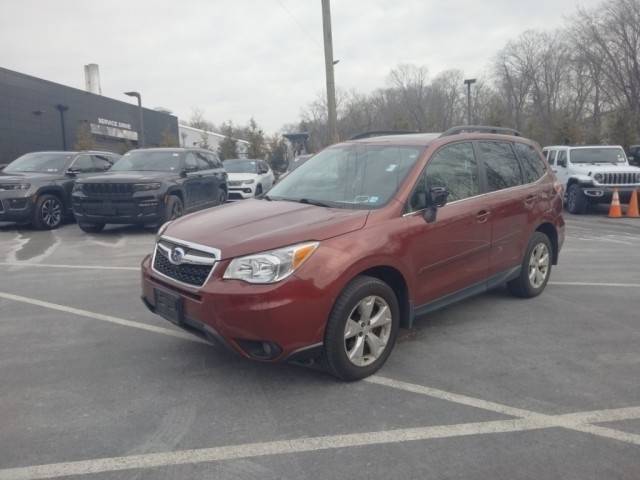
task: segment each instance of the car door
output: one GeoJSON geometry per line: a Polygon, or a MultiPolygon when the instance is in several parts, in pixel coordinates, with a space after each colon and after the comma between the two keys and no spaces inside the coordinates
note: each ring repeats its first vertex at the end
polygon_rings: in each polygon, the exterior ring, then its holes
{"type": "Polygon", "coordinates": [[[210,206],[215,204],[219,197],[218,181],[216,177],[216,173],[206,153],[202,152],[196,152],[196,158],[198,165],[199,172],[201,176],[201,193],[202,197],[201,200],[202,206],[210,206]]]}
{"type": "Polygon", "coordinates": [[[267,163],[263,161],[259,161],[259,166],[260,178],[261,176],[260,182],[263,186],[263,192],[268,191],[273,185],[273,180],[274,178],[273,173],[267,163]]]}
{"type": "Polygon", "coordinates": [[[70,204],[71,194],[76,180],[82,178],[95,174],[95,165],[93,161],[92,155],[83,153],[77,155],[67,167],[66,173],[63,182],[63,186],[68,204],[70,204]]]}
{"type": "Polygon", "coordinates": [[[200,173],[196,156],[194,152],[189,151],[185,154],[183,162],[184,177],[183,182],[183,186],[185,197],[185,210],[193,210],[198,208],[202,202],[202,177],[200,173]]]}
{"type": "Polygon", "coordinates": [[[209,153],[207,157],[212,169],[215,179],[216,205],[225,201],[227,194],[227,175],[222,162],[215,153],[209,153]]]}
{"type": "Polygon", "coordinates": [[[415,187],[408,204],[405,216],[407,223],[408,250],[415,273],[417,287],[416,306],[425,305],[441,297],[476,286],[482,289],[488,270],[491,228],[488,203],[482,193],[479,165],[471,142],[460,142],[444,146],[433,154],[415,187]],[[430,188],[445,187],[449,192],[449,202],[437,210],[435,221],[429,222],[423,216],[427,208],[425,204],[430,188]]]}
{"type": "Polygon", "coordinates": [[[537,204],[537,192],[525,185],[522,168],[514,151],[512,142],[483,140],[476,142],[476,148],[481,162],[481,166],[487,191],[486,197],[490,213],[491,239],[491,248],[489,258],[489,277],[496,279],[521,264],[522,258],[530,232],[531,211],[537,204]]]}

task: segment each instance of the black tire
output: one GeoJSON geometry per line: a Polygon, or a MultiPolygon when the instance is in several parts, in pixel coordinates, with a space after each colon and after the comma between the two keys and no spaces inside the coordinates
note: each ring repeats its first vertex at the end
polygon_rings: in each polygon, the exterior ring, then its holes
{"type": "Polygon", "coordinates": [[[335,303],[329,317],[325,331],[324,346],[324,362],[327,369],[331,374],[345,381],[355,381],[369,376],[375,373],[386,361],[394,347],[399,328],[400,312],[397,298],[393,290],[384,282],[376,278],[362,275],[357,277],[349,283],[341,293],[335,303]],[[351,362],[347,355],[345,343],[345,328],[349,317],[363,299],[370,296],[381,297],[387,304],[391,313],[390,333],[383,351],[376,360],[365,366],[358,366],[351,362]]]}
{"type": "Polygon", "coordinates": [[[87,233],[100,233],[104,229],[105,225],[104,223],[78,223],[79,228],[83,231],[87,233]]]}
{"type": "Polygon", "coordinates": [[[63,222],[65,214],[65,210],[63,202],[58,196],[50,194],[44,194],[38,198],[34,208],[32,222],[33,226],[37,229],[42,230],[50,230],[58,228],[63,222]]]}
{"type": "Polygon", "coordinates": [[[550,239],[544,234],[540,232],[535,232],[531,238],[527,247],[522,264],[520,274],[517,278],[507,283],[507,286],[512,294],[518,297],[525,298],[531,298],[540,295],[548,283],[552,267],[554,254],[552,245],[550,239]],[[532,255],[539,245],[543,245],[548,255],[548,265],[544,275],[544,279],[541,284],[535,285],[531,277],[531,269],[532,255]]]}
{"type": "Polygon", "coordinates": [[[261,195],[262,195],[263,192],[262,185],[257,185],[256,190],[254,196],[257,197],[261,195]]]}
{"type": "Polygon", "coordinates": [[[181,199],[175,195],[169,195],[169,196],[166,202],[165,209],[164,220],[162,224],[168,221],[178,218],[184,214],[184,207],[183,203],[181,199]]]}
{"type": "Polygon", "coordinates": [[[568,211],[573,214],[582,214],[586,213],[588,206],[588,200],[582,191],[578,184],[574,183],[569,188],[567,192],[567,201],[566,206],[568,211]]]}
{"type": "Polygon", "coordinates": [[[225,190],[221,190],[218,199],[218,205],[223,205],[227,200],[227,193],[225,190]]]}

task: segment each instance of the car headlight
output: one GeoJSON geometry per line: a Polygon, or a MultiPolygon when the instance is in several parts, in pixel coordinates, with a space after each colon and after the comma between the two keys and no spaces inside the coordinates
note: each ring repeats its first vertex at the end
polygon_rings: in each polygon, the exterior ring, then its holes
{"type": "Polygon", "coordinates": [[[23,183],[21,184],[0,184],[0,190],[14,191],[19,190],[28,190],[31,186],[31,185],[27,183],[23,183]]]}
{"type": "Polygon", "coordinates": [[[157,182],[154,182],[150,183],[146,183],[134,184],[134,188],[133,186],[134,191],[145,191],[156,190],[160,188],[161,187],[161,183],[157,182]]]}
{"type": "Polygon", "coordinates": [[[231,279],[242,280],[249,283],[260,284],[265,284],[278,282],[286,278],[295,272],[313,253],[317,248],[320,242],[307,242],[283,248],[250,255],[233,259],[225,271],[223,279],[231,279]]]}
{"type": "Polygon", "coordinates": [[[601,183],[602,182],[604,178],[603,174],[599,173],[597,173],[594,175],[594,179],[599,183],[601,183]]]}
{"type": "Polygon", "coordinates": [[[75,183],[72,190],[72,193],[78,192],[82,192],[83,190],[83,184],[75,183]]]}

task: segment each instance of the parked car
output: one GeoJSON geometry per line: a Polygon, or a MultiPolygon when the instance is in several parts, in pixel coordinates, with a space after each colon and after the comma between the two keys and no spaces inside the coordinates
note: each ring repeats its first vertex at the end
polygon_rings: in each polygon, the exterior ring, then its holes
{"type": "Polygon", "coordinates": [[[634,190],[640,188],[640,168],[631,166],[628,161],[623,148],[619,146],[550,146],[543,149],[545,156],[565,190],[566,207],[569,212],[575,214],[585,213],[590,205],[610,202],[614,189],[618,190],[621,200],[626,203],[634,190]]]}
{"type": "Polygon", "coordinates": [[[222,204],[227,200],[227,177],[222,164],[215,153],[200,149],[165,148],[149,148],[129,151],[106,173],[81,179],[74,187],[72,197],[73,212],[82,231],[93,233],[101,232],[106,224],[125,224],[158,225],[187,213],[222,204]]]}
{"type": "Polygon", "coordinates": [[[0,172],[0,221],[28,223],[39,229],[55,229],[61,225],[65,217],[71,215],[71,193],[76,180],[108,170],[121,156],[110,152],[90,151],[71,152],[65,151],[29,152],[13,161],[0,172]]]}
{"type": "Polygon", "coordinates": [[[333,145],[313,157],[262,197],[177,219],[161,227],[153,254],[146,257],[142,264],[143,301],[150,310],[193,333],[222,344],[248,358],[265,361],[301,361],[322,355],[331,373],[348,381],[370,376],[384,364],[390,354],[400,327],[410,327],[416,317],[506,283],[515,296],[533,297],[543,292],[564,240],[561,189],[536,144],[519,136],[488,134],[478,127],[476,132],[460,134],[456,129],[441,135],[418,134],[370,138],[333,145]]]}
{"type": "Polygon", "coordinates": [[[223,162],[226,171],[228,175],[229,195],[229,200],[236,200],[249,198],[258,196],[267,191],[271,188],[274,182],[274,173],[266,162],[262,160],[250,159],[230,159],[223,162]]]}

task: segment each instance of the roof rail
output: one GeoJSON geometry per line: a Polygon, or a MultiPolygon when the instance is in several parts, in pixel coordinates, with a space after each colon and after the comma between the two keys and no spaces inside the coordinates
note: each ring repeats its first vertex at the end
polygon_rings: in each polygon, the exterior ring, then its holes
{"type": "Polygon", "coordinates": [[[465,125],[467,126],[459,126],[453,127],[444,132],[441,137],[465,133],[484,133],[508,135],[516,136],[520,137],[523,135],[518,131],[512,128],[493,126],[465,125]]]}
{"type": "Polygon", "coordinates": [[[419,132],[413,131],[400,131],[396,130],[394,131],[374,131],[364,132],[353,136],[348,140],[356,140],[369,138],[381,136],[395,135],[415,134],[419,132]]]}

